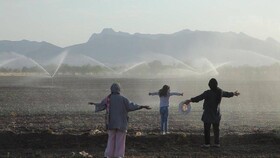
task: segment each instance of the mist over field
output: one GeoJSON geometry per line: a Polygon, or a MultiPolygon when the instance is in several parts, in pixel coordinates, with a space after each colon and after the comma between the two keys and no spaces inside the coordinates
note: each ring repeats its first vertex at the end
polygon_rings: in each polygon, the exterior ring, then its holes
{"type": "Polygon", "coordinates": [[[280,45],[277,41],[270,38],[266,40],[261,40],[247,35],[243,33],[198,31],[185,30],[170,34],[131,34],[123,32],[116,32],[112,29],[105,29],[100,33],[94,33],[87,42],[62,48],[46,42],[38,42],[25,40],[21,41],[0,41],[0,72],[33,73],[44,74],[48,76],[54,76],[56,73],[64,75],[89,75],[101,77],[164,78],[189,77],[202,77],[217,76],[221,73],[221,77],[234,77],[233,72],[237,78],[252,78],[271,79],[276,80],[279,76],[279,51],[280,45]],[[245,72],[245,76],[242,75],[241,72],[245,72]]]}

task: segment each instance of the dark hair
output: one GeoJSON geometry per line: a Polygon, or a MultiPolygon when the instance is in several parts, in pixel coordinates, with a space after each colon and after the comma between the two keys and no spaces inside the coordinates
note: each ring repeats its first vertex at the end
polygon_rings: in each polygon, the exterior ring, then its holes
{"type": "Polygon", "coordinates": [[[159,91],[159,95],[160,97],[165,96],[166,98],[167,94],[167,93],[170,88],[168,85],[164,85],[159,91]]]}
{"type": "Polygon", "coordinates": [[[212,91],[214,91],[217,97],[216,100],[218,104],[220,104],[222,97],[222,90],[218,87],[218,83],[216,79],[215,78],[211,78],[208,84],[208,85],[212,91]]]}

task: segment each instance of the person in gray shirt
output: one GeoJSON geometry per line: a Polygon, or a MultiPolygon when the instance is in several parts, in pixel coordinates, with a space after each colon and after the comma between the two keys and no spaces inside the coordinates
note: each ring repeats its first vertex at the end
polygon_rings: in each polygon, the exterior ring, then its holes
{"type": "Polygon", "coordinates": [[[224,91],[218,87],[218,83],[216,79],[212,78],[209,82],[208,85],[210,88],[210,90],[207,90],[200,95],[199,95],[188,100],[184,103],[188,105],[191,101],[196,103],[202,100],[204,100],[203,109],[204,111],[202,116],[202,120],[204,123],[204,131],[205,143],[201,147],[205,148],[209,148],[210,146],[210,129],[212,124],[213,126],[215,143],[214,143],[213,147],[220,147],[219,136],[219,126],[221,118],[220,109],[220,104],[223,96],[229,98],[234,96],[238,96],[240,94],[238,91],[232,92],[228,92],[224,91]]]}
{"type": "Polygon", "coordinates": [[[125,147],[126,133],[128,125],[128,112],[143,109],[143,108],[148,109],[152,109],[148,106],[146,106],[138,105],[129,101],[128,99],[120,94],[120,85],[114,82],[111,86],[111,94],[101,101],[101,103],[97,103],[89,102],[89,104],[94,105],[95,105],[95,112],[99,112],[105,110],[106,110],[106,127],[108,134],[108,140],[107,145],[104,156],[107,157],[124,157],[125,151],[125,147]]]}

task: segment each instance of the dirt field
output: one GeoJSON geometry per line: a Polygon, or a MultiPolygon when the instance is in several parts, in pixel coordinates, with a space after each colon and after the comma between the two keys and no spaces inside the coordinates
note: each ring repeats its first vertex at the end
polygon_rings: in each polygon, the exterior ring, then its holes
{"type": "Polygon", "coordinates": [[[279,102],[280,86],[279,82],[262,81],[245,81],[239,82],[221,81],[221,87],[227,90],[238,90],[242,93],[240,97],[222,100],[221,140],[221,148],[200,149],[200,146],[203,142],[203,124],[200,119],[202,114],[202,103],[192,104],[192,112],[188,115],[179,114],[177,103],[192,96],[199,94],[207,88],[207,81],[168,80],[106,79],[78,78],[55,78],[53,82],[48,78],[3,77],[0,80],[0,103],[1,107],[0,120],[0,157],[83,157],[78,153],[84,151],[95,157],[102,157],[106,146],[107,136],[104,130],[104,113],[94,113],[94,107],[87,105],[87,101],[99,101],[108,94],[110,84],[116,81],[122,84],[122,93],[131,100],[139,104],[150,105],[153,109],[149,111],[143,110],[130,113],[129,126],[126,148],[126,157],[131,158],[164,157],[168,158],[191,157],[280,157],[280,113],[279,102]],[[170,85],[172,90],[184,93],[184,97],[173,97],[170,101],[169,127],[171,134],[165,135],[159,135],[159,121],[158,97],[151,97],[147,95],[149,92],[158,90],[165,83],[170,85]]]}

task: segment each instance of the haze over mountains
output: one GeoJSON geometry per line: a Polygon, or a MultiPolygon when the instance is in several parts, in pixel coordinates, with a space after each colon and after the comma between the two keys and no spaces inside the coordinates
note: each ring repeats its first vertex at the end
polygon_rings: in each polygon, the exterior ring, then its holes
{"type": "Polygon", "coordinates": [[[280,43],[271,38],[264,40],[260,40],[242,33],[227,32],[223,33],[219,32],[199,31],[184,30],[171,34],[141,34],[139,33],[131,34],[124,32],[117,32],[112,29],[108,28],[99,33],[94,33],[87,42],[70,46],[64,48],[45,42],[38,42],[25,40],[19,41],[10,41],[4,40],[0,41],[0,66],[13,66],[17,64],[22,66],[35,64],[27,60],[18,60],[22,55],[37,62],[42,65],[57,64],[62,52],[68,52],[66,57],[63,63],[71,65],[83,65],[88,64],[105,65],[110,67],[128,65],[139,64],[144,62],[148,63],[156,60],[160,61],[164,64],[179,64],[197,68],[205,66],[233,65],[234,66],[245,65],[258,66],[267,65],[280,62],[280,43]],[[8,63],[7,60],[15,60],[8,63]]]}

